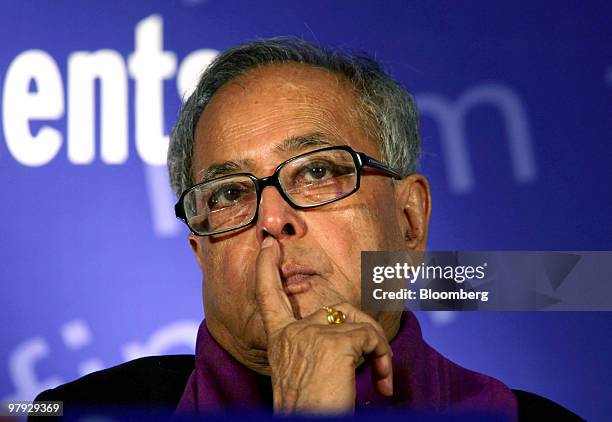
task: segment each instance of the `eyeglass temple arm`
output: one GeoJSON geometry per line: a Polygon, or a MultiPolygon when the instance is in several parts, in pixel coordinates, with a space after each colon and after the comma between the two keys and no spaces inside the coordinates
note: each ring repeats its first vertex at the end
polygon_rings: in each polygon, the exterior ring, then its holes
{"type": "Polygon", "coordinates": [[[403,177],[397,172],[385,164],[363,153],[359,153],[360,158],[362,163],[362,166],[366,166],[370,167],[375,168],[397,179],[402,179],[403,177]]]}

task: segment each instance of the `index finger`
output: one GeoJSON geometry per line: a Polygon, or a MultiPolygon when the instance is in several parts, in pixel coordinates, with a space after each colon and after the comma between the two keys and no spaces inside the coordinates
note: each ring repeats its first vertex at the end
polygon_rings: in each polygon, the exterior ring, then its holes
{"type": "Polygon", "coordinates": [[[258,303],[266,332],[270,336],[292,322],[296,321],[293,313],[291,304],[283,288],[279,270],[280,258],[280,246],[276,240],[272,237],[268,235],[263,242],[256,263],[256,299],[258,303]]]}

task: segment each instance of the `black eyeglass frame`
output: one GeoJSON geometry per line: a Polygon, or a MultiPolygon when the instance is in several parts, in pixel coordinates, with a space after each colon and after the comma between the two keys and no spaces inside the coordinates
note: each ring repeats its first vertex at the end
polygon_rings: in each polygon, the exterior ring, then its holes
{"type": "Polygon", "coordinates": [[[222,176],[196,184],[185,190],[175,205],[175,214],[177,218],[183,221],[194,235],[199,236],[209,236],[216,235],[240,229],[249,225],[256,221],[258,217],[261,195],[266,186],[274,186],[285,201],[294,209],[307,209],[319,207],[343,199],[356,192],[360,186],[361,172],[363,167],[369,167],[380,171],[385,174],[398,180],[403,178],[400,174],[385,164],[361,152],[357,152],[348,146],[344,145],[342,146],[333,146],[306,152],[291,158],[279,164],[272,175],[263,178],[259,178],[249,173],[238,173],[222,176]],[[352,190],[336,198],[318,204],[302,206],[294,203],[285,192],[280,182],[279,175],[282,168],[289,163],[308,155],[331,150],[343,150],[349,152],[353,159],[356,170],[356,180],[355,185],[352,190]],[[184,206],[184,199],[188,193],[194,190],[204,184],[228,178],[232,178],[238,176],[248,177],[255,184],[257,207],[253,216],[250,220],[239,226],[214,232],[203,234],[197,232],[192,228],[187,219],[184,206]]]}

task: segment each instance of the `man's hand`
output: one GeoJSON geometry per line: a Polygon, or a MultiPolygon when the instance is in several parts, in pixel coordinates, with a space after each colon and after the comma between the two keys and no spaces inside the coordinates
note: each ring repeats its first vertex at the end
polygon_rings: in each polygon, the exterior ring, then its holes
{"type": "Polygon", "coordinates": [[[283,288],[279,272],[280,246],[271,236],[264,240],[257,262],[257,281],[256,294],[268,340],[268,359],[271,372],[275,413],[353,413],[356,393],[355,370],[365,354],[372,358],[372,376],[375,387],[381,394],[389,396],[393,393],[391,350],[381,327],[374,319],[348,303],[324,303],[346,314],[346,322],[331,326],[326,319],[327,311],[320,310],[300,320],[295,319],[289,299],[283,288]]]}

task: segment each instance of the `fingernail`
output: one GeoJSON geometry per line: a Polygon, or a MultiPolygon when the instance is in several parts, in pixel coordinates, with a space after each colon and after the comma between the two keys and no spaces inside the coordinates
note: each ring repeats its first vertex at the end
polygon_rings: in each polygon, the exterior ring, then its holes
{"type": "Polygon", "coordinates": [[[274,239],[271,237],[269,236],[265,238],[262,243],[262,249],[267,248],[272,246],[274,242],[274,239]]]}

